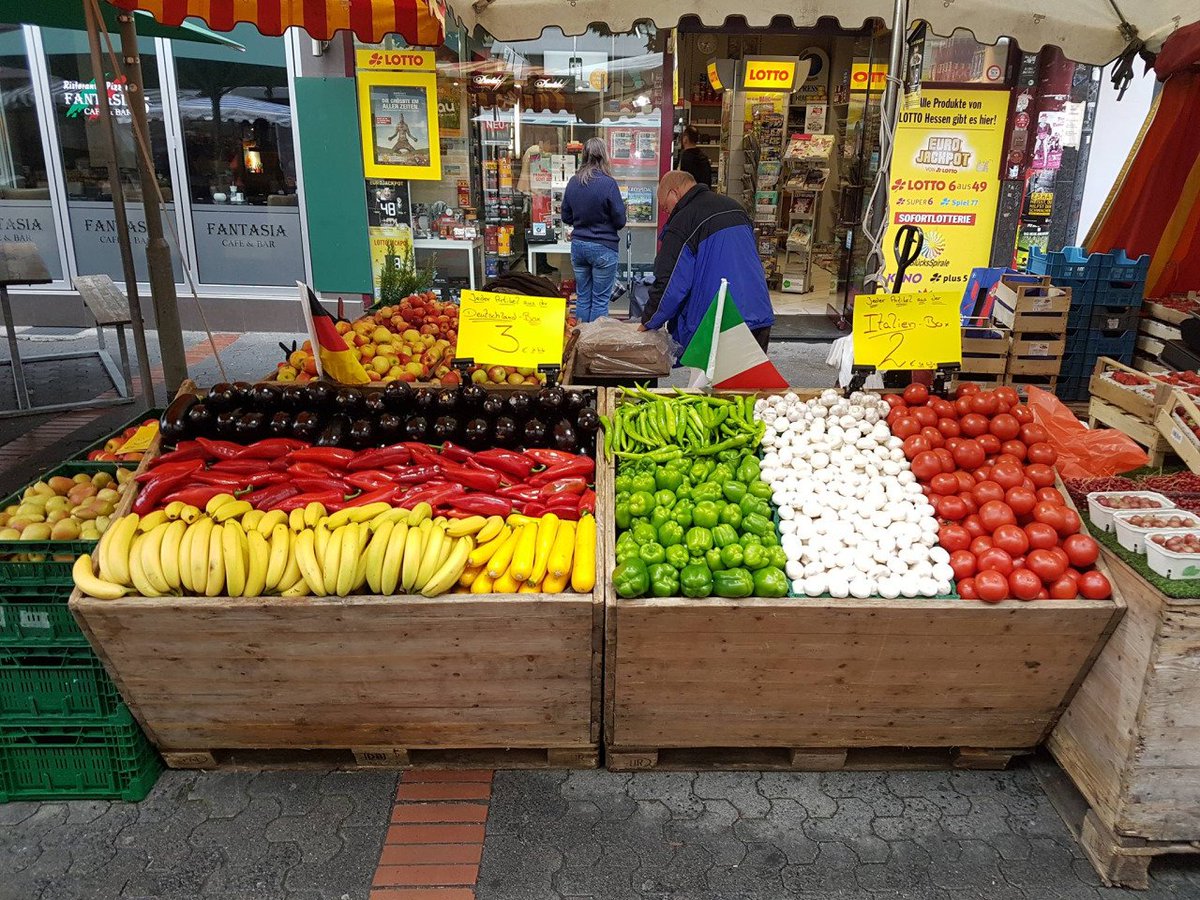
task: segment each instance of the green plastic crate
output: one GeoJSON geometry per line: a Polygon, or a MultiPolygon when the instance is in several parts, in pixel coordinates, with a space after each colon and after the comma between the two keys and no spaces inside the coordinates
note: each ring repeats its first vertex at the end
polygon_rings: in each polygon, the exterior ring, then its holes
{"type": "Polygon", "coordinates": [[[68,608],[69,593],[63,592],[56,594],[41,594],[29,596],[0,596],[0,647],[17,645],[28,646],[87,646],[88,642],[68,608]]]}
{"type": "Polygon", "coordinates": [[[75,460],[86,460],[87,454],[94,450],[103,449],[105,443],[110,439],[123,431],[127,428],[149,419],[159,419],[166,408],[152,408],[144,413],[133,417],[124,423],[112,432],[77,452],[75,460]]]}
{"type": "Polygon", "coordinates": [[[0,646],[0,720],[47,716],[58,718],[102,718],[118,710],[121,700],[117,689],[90,647],[0,646]]]}
{"type": "Polygon", "coordinates": [[[126,708],[122,705],[111,717],[79,724],[41,723],[11,724],[0,720],[0,803],[22,800],[107,799],[135,802],[145,798],[164,769],[160,758],[126,708]]]}

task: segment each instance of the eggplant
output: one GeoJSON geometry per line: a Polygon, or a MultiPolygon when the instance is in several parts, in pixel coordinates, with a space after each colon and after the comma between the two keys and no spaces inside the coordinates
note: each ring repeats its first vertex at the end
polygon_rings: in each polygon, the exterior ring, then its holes
{"type": "Polygon", "coordinates": [[[555,449],[567,452],[578,452],[578,440],[575,428],[568,419],[563,418],[555,424],[552,433],[553,445],[555,449]]]}
{"type": "Polygon", "coordinates": [[[254,386],[250,382],[242,381],[236,381],[231,386],[233,396],[236,403],[244,405],[249,405],[251,401],[254,386]]]}
{"type": "Polygon", "coordinates": [[[432,432],[434,441],[439,443],[456,438],[459,426],[458,419],[451,415],[442,415],[437,418],[434,423],[432,432]]]}
{"type": "Polygon", "coordinates": [[[186,393],[178,396],[171,402],[162,415],[160,421],[160,429],[163,439],[172,444],[187,435],[187,412],[200,401],[196,394],[186,393]]]}
{"type": "Polygon", "coordinates": [[[344,388],[337,390],[333,398],[333,405],[337,412],[348,417],[354,416],[362,410],[363,397],[359,390],[352,388],[344,388]]]}
{"type": "Polygon", "coordinates": [[[206,403],[215,411],[219,411],[231,408],[234,404],[233,386],[225,382],[214,384],[206,396],[206,403]]]}
{"type": "Polygon", "coordinates": [[[387,408],[381,391],[368,391],[363,394],[362,410],[368,418],[374,419],[383,414],[387,408]]]}
{"type": "Polygon", "coordinates": [[[296,414],[292,422],[291,432],[293,437],[310,443],[316,440],[321,431],[321,419],[316,413],[309,411],[303,411],[296,414]]]}
{"type": "Polygon", "coordinates": [[[335,415],[321,431],[314,442],[316,446],[345,446],[348,440],[351,424],[349,419],[344,415],[335,415]]]}
{"type": "Polygon", "coordinates": [[[275,386],[267,383],[259,383],[252,387],[250,395],[251,405],[264,412],[272,413],[278,410],[281,404],[281,389],[275,386]]]}
{"type": "Polygon", "coordinates": [[[518,435],[518,427],[515,421],[511,417],[505,416],[500,416],[495,421],[493,428],[493,436],[496,443],[502,447],[511,447],[516,444],[518,435]]]}
{"type": "Polygon", "coordinates": [[[426,440],[428,431],[428,424],[427,420],[424,416],[416,415],[408,418],[404,424],[404,435],[406,440],[413,441],[422,441],[426,440]]]}
{"type": "Polygon", "coordinates": [[[454,389],[449,388],[438,391],[436,403],[438,412],[443,415],[448,415],[452,414],[458,410],[460,403],[460,396],[458,391],[454,389]]]}
{"type": "Polygon", "coordinates": [[[376,422],[376,434],[380,442],[384,444],[392,444],[404,439],[403,420],[397,414],[386,412],[379,416],[376,422]]]}
{"type": "Polygon", "coordinates": [[[584,392],[576,390],[568,390],[564,392],[564,405],[567,410],[575,412],[590,405],[590,399],[584,392]]]}
{"type": "Polygon", "coordinates": [[[537,392],[537,402],[540,409],[551,415],[555,415],[561,412],[564,405],[565,393],[563,389],[558,387],[546,387],[537,392]]]}
{"type": "Polygon", "coordinates": [[[511,411],[515,418],[521,419],[529,413],[532,403],[530,393],[523,391],[515,391],[508,399],[508,404],[511,411]]]}
{"type": "Polygon", "coordinates": [[[292,414],[286,411],[281,410],[273,414],[267,425],[267,430],[271,437],[287,437],[292,434],[293,418],[292,414]]]}
{"type": "Polygon", "coordinates": [[[193,437],[200,436],[207,437],[211,435],[215,417],[211,407],[205,402],[201,401],[191,406],[187,413],[187,434],[193,437]]]}
{"type": "Polygon", "coordinates": [[[464,403],[468,408],[477,409],[483,406],[488,397],[488,391],[478,384],[472,382],[465,385],[461,388],[461,396],[464,403]]]}
{"type": "Polygon", "coordinates": [[[599,414],[592,407],[586,407],[579,410],[575,418],[575,427],[578,432],[585,435],[594,434],[600,426],[599,414]]]}
{"type": "Polygon", "coordinates": [[[297,411],[303,408],[307,404],[308,393],[305,385],[292,383],[284,386],[280,393],[280,405],[285,409],[297,411]]]}
{"type": "Polygon", "coordinates": [[[422,415],[430,415],[434,413],[437,396],[437,392],[430,388],[418,388],[413,393],[416,412],[422,415]]]}
{"type": "Polygon", "coordinates": [[[250,443],[262,437],[267,418],[264,413],[257,410],[253,410],[242,415],[237,421],[235,428],[235,434],[239,442],[250,443]]]}
{"type": "Polygon", "coordinates": [[[544,447],[547,436],[547,426],[540,418],[531,418],[525,425],[523,432],[523,442],[526,447],[544,447]]]}
{"type": "Polygon", "coordinates": [[[369,419],[361,418],[352,422],[348,434],[348,445],[355,449],[362,449],[371,446],[375,438],[375,433],[372,423],[369,419]]]}
{"type": "Polygon", "coordinates": [[[395,413],[400,414],[408,413],[414,402],[414,393],[409,383],[402,381],[394,381],[387,384],[383,392],[384,402],[388,409],[395,413]]]}
{"type": "Polygon", "coordinates": [[[234,438],[235,434],[236,424],[243,413],[240,409],[223,409],[217,415],[215,421],[215,433],[219,438],[226,439],[234,438]]]}
{"type": "Polygon", "coordinates": [[[313,410],[323,410],[331,403],[336,390],[330,383],[322,381],[313,381],[306,386],[308,391],[308,402],[304,405],[313,410]]]}
{"type": "Polygon", "coordinates": [[[506,407],[504,399],[491,393],[483,402],[481,407],[484,416],[494,421],[499,416],[505,411],[506,407]]]}
{"type": "Polygon", "coordinates": [[[482,448],[487,441],[490,429],[486,420],[478,417],[469,420],[464,427],[463,436],[465,442],[469,447],[476,448],[482,448]]]}

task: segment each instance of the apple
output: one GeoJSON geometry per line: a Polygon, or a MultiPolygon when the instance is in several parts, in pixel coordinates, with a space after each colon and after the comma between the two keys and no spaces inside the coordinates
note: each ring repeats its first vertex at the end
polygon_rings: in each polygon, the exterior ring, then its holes
{"type": "Polygon", "coordinates": [[[373,371],[381,375],[385,374],[391,367],[388,360],[383,357],[376,356],[371,361],[371,367],[373,371]]]}
{"type": "Polygon", "coordinates": [[[505,383],[507,378],[507,372],[504,366],[493,366],[487,370],[487,376],[492,383],[499,384],[505,383]]]}
{"type": "Polygon", "coordinates": [[[484,384],[488,383],[488,374],[482,367],[476,367],[471,371],[470,376],[471,381],[476,384],[484,384]]]}

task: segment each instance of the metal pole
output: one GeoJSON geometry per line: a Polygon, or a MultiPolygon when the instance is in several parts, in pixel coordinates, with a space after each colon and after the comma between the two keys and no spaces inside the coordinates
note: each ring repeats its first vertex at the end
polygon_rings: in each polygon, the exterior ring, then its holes
{"type": "MultiPolygon", "coordinates": [[[[163,371],[168,397],[173,396],[188,374],[170,250],[164,235],[156,176],[152,157],[137,153],[148,241],[146,252],[150,285],[163,371]]],[[[134,126],[144,137],[149,148],[149,133],[144,100],[144,86],[134,18],[130,13],[120,13],[118,17],[122,58],[126,80],[126,89],[134,126]]]]}
{"type": "Polygon", "coordinates": [[[123,272],[139,364],[142,397],[148,407],[154,406],[155,398],[139,298],[124,195],[118,163],[117,146],[113,121],[108,97],[106,72],[102,60],[99,35],[99,22],[92,3],[84,2],[92,68],[99,112],[99,119],[105,134],[108,152],[107,164],[123,272]]]}
{"type": "MultiPolygon", "coordinates": [[[[894,0],[894,11],[891,34],[888,77],[885,83],[885,89],[880,108],[881,121],[880,134],[880,166],[889,159],[892,141],[890,137],[897,125],[899,92],[898,85],[901,78],[908,21],[909,0],[894,0]]],[[[882,223],[888,207],[887,193],[888,173],[882,172],[877,174],[884,186],[878,200],[868,212],[867,233],[874,234],[882,223]]]]}

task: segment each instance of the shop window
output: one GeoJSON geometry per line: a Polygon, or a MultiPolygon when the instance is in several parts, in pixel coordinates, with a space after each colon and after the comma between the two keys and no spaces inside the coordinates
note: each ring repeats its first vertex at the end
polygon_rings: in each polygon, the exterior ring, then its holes
{"type": "Polygon", "coordinates": [[[173,44],[187,186],[190,200],[200,282],[212,284],[289,285],[305,278],[293,139],[290,89],[283,38],[264,37],[251,25],[239,25],[230,35],[247,49],[243,52],[215,46],[181,42],[173,44]]]}
{"type": "Polygon", "coordinates": [[[0,243],[33,243],[52,275],[60,279],[63,274],[44,156],[23,32],[19,26],[0,25],[0,243]]]}

